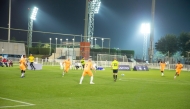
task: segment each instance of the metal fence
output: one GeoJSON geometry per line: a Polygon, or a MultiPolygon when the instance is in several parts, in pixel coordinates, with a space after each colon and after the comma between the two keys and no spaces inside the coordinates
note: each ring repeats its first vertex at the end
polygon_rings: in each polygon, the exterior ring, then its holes
{"type": "MultiPolygon", "coordinates": [[[[39,63],[43,65],[44,66],[60,66],[60,62],[61,63],[65,60],[61,59],[46,59],[36,58],[35,61],[35,63],[39,63]]],[[[131,67],[129,68],[134,68],[135,65],[144,65],[148,66],[149,69],[160,69],[160,67],[159,63],[147,63],[149,64],[145,63],[131,62],[122,62],[122,61],[118,63],[121,65],[128,65],[131,67]]],[[[110,67],[111,66],[111,62],[113,61],[99,61],[96,60],[92,62],[97,64],[97,66],[107,67],[110,67]]],[[[176,64],[167,64],[166,68],[165,69],[171,70],[175,70],[175,68],[176,64]]],[[[10,57],[10,60],[12,60],[14,65],[19,65],[19,62],[20,58],[13,58],[11,59],[10,57]]],[[[183,68],[182,70],[186,71],[190,71],[190,65],[184,64],[183,63],[183,68]]],[[[75,62],[80,62],[80,60],[71,60],[72,66],[74,66],[75,62]]]]}

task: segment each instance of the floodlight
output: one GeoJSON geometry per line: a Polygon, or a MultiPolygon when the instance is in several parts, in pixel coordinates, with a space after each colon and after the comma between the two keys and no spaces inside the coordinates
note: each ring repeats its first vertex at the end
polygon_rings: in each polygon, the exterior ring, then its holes
{"type": "Polygon", "coordinates": [[[145,34],[149,34],[150,32],[150,24],[148,23],[143,23],[141,26],[141,32],[145,34]]]}
{"type": "Polygon", "coordinates": [[[29,17],[33,20],[37,19],[36,18],[37,13],[38,9],[37,7],[34,7],[32,11],[31,17],[29,17]]]}
{"type": "Polygon", "coordinates": [[[93,0],[92,5],[95,5],[93,6],[94,8],[94,12],[96,15],[99,11],[101,3],[100,0],[93,0]]]}

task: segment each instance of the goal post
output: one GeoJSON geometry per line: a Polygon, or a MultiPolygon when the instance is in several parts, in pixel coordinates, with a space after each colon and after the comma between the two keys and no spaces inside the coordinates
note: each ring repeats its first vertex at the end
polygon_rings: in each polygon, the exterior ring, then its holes
{"type": "Polygon", "coordinates": [[[116,60],[119,61],[119,64],[122,65],[127,63],[128,61],[128,59],[126,55],[117,55],[103,54],[97,54],[97,65],[100,66],[106,67],[110,67],[111,63],[114,59],[114,58],[118,59],[116,60]]]}

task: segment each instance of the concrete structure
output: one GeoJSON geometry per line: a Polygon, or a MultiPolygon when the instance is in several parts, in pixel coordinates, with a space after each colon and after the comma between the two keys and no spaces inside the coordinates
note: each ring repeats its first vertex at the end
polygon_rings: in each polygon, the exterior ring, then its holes
{"type": "Polygon", "coordinates": [[[25,47],[24,43],[19,43],[5,42],[0,42],[0,47],[1,51],[0,49],[0,54],[13,55],[26,55],[25,47]]]}

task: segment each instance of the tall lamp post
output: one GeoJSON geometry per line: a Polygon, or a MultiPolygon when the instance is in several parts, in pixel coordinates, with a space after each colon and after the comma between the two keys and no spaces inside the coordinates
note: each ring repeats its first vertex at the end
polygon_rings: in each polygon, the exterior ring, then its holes
{"type": "Polygon", "coordinates": [[[73,54],[72,59],[73,61],[74,53],[74,43],[75,39],[73,37],[72,41],[73,39],[73,54]]]}
{"type": "Polygon", "coordinates": [[[91,37],[91,48],[93,48],[93,37],[91,37]]]}
{"type": "Polygon", "coordinates": [[[2,56],[3,58],[3,53],[4,49],[2,46],[2,56]]]}
{"type": "Polygon", "coordinates": [[[147,46],[147,38],[150,33],[150,24],[148,23],[143,23],[141,26],[141,32],[142,32],[144,36],[143,47],[143,60],[146,60],[147,46]]]}
{"type": "Polygon", "coordinates": [[[102,48],[103,50],[103,46],[104,38],[102,38],[102,48]]]}
{"type": "Polygon", "coordinates": [[[95,39],[95,49],[96,47],[96,41],[97,39],[95,37],[94,41],[95,39]]]}
{"type": "Polygon", "coordinates": [[[69,50],[68,45],[68,39],[66,39],[66,43],[67,53],[67,57],[68,59],[69,52],[68,48],[69,50]]]}
{"type": "Polygon", "coordinates": [[[62,39],[60,39],[60,47],[62,47],[62,39]]]}
{"type": "Polygon", "coordinates": [[[49,38],[50,42],[50,50],[49,54],[51,55],[51,38],[49,38]]]}
{"type": "Polygon", "coordinates": [[[190,64],[190,60],[189,57],[190,51],[186,51],[188,55],[188,64],[190,64]]]}

